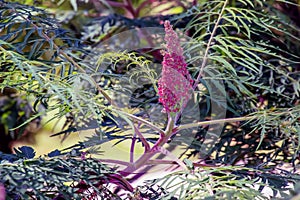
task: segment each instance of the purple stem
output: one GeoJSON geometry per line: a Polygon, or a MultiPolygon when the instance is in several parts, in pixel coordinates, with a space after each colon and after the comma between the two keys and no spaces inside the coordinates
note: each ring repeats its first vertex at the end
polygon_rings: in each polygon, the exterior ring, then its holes
{"type": "Polygon", "coordinates": [[[128,167],[132,165],[133,164],[124,161],[109,159],[99,159],[100,162],[109,163],[117,164],[120,165],[127,166],[128,167]]]}
{"type": "Polygon", "coordinates": [[[113,7],[124,7],[125,5],[126,4],[118,2],[107,0],[106,3],[113,7]]]}
{"type": "Polygon", "coordinates": [[[132,3],[131,0],[123,0],[123,1],[125,5],[125,7],[129,12],[132,16],[133,18],[137,18],[138,17],[135,9],[134,8],[132,3]]]}
{"type": "Polygon", "coordinates": [[[169,114],[169,118],[167,127],[165,133],[160,135],[160,137],[158,140],[150,150],[149,152],[145,153],[135,162],[131,165],[126,168],[120,172],[123,176],[126,176],[131,174],[138,169],[143,166],[158,152],[160,152],[160,147],[167,143],[168,139],[172,136],[172,131],[174,126],[174,122],[172,117],[169,114]]]}
{"type": "Polygon", "coordinates": [[[138,129],[139,128],[133,127],[135,128],[135,132],[141,140],[141,141],[143,144],[145,148],[145,153],[149,151],[150,150],[150,146],[146,139],[144,137],[138,129]]]}
{"type": "MultiPolygon", "coordinates": [[[[130,163],[133,163],[134,161],[134,151],[136,140],[136,131],[135,131],[134,135],[133,135],[130,149],[130,163]]],[[[134,128],[136,129],[136,127],[134,128]]]]}
{"type": "Polygon", "coordinates": [[[151,160],[152,159],[148,160],[146,164],[152,165],[157,164],[178,164],[176,161],[172,160],[161,160],[157,159],[151,160]]]}
{"type": "Polygon", "coordinates": [[[137,7],[136,12],[136,13],[138,16],[140,12],[146,5],[151,3],[151,0],[147,0],[143,2],[137,7]]]}

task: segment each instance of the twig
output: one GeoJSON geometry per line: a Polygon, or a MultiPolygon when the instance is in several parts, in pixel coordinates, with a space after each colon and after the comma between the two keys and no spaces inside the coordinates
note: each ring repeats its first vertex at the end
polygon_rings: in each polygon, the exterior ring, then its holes
{"type": "MultiPolygon", "coordinates": [[[[161,129],[156,126],[150,122],[134,115],[124,112],[120,110],[115,110],[115,111],[123,114],[137,121],[142,123],[156,131],[161,134],[162,134],[166,133],[161,129]]],[[[112,110],[114,110],[113,108],[112,110]]]]}
{"type": "Polygon", "coordinates": [[[127,169],[122,170],[124,175],[129,174],[130,174],[141,167],[148,161],[156,154],[157,154],[157,150],[165,144],[166,144],[168,140],[172,135],[172,131],[174,127],[174,122],[172,118],[172,117],[169,116],[169,119],[167,127],[165,132],[162,133],[159,139],[150,150],[149,152],[143,154],[137,161],[133,163],[133,165],[126,168],[127,169]]]}
{"type": "Polygon", "coordinates": [[[109,159],[98,159],[98,161],[105,163],[111,163],[120,165],[127,166],[127,167],[132,165],[130,164],[132,163],[129,163],[124,161],[109,159]]]}
{"type": "MultiPolygon", "coordinates": [[[[130,153],[130,163],[133,163],[134,161],[134,152],[136,140],[137,139],[136,136],[136,131],[135,131],[131,140],[130,153]]],[[[135,125],[134,128],[136,129],[135,125]]]]}
{"type": "Polygon", "coordinates": [[[145,148],[145,152],[148,152],[150,150],[150,146],[146,139],[144,137],[138,129],[139,128],[134,127],[135,129],[135,131],[138,136],[141,140],[141,141],[145,148]]]}
{"type": "Polygon", "coordinates": [[[249,116],[247,117],[238,117],[234,118],[220,119],[207,121],[203,121],[194,123],[192,123],[181,125],[175,128],[176,130],[177,131],[190,128],[206,125],[217,124],[228,122],[234,122],[241,121],[252,120],[258,118],[257,116],[249,116]]]}
{"type": "Polygon", "coordinates": [[[201,67],[200,68],[199,73],[197,77],[197,78],[194,83],[193,88],[194,89],[196,88],[198,83],[199,83],[200,79],[203,75],[203,71],[207,63],[208,59],[208,55],[210,48],[212,42],[217,29],[221,19],[224,11],[228,2],[228,0],[225,1],[220,13],[219,14],[218,18],[216,22],[213,30],[211,34],[208,42],[207,45],[204,55],[201,67]]]}

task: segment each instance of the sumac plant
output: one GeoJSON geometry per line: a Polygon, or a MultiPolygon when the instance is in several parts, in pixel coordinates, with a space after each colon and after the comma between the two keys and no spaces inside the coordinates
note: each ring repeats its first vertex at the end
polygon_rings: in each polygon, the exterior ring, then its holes
{"type": "Polygon", "coordinates": [[[0,152],[0,199],[190,199],[291,199],[299,194],[299,182],[300,85],[299,81],[300,59],[299,3],[291,0],[271,1],[254,0],[174,1],[95,1],[91,0],[83,1],[0,1],[0,149],[6,152],[0,152]],[[71,135],[78,134],[81,139],[66,149],[54,149],[46,155],[36,156],[38,150],[28,146],[41,127],[41,119],[63,122],[61,130],[48,136],[60,138],[63,143],[71,135]],[[162,31],[157,37],[148,37],[144,28],[162,31]],[[114,35],[136,31],[137,35],[120,39],[114,35]],[[146,44],[153,48],[125,49],[128,44],[134,47],[146,44]],[[15,147],[16,142],[27,141],[27,146],[15,147]],[[110,48],[109,38],[121,49],[110,48]],[[114,149],[121,149],[123,156],[114,154],[114,149]],[[51,119],[47,119],[48,113],[53,113],[51,119]]]}

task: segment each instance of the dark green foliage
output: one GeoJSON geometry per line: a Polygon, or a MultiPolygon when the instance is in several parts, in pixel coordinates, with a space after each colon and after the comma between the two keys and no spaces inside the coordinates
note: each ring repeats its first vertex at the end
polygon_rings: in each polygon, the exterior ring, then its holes
{"type": "Polygon", "coordinates": [[[268,172],[268,173],[251,168],[235,167],[218,167],[214,168],[204,167],[206,168],[197,170],[192,173],[186,172],[173,173],[163,178],[157,180],[153,182],[149,181],[150,185],[158,184],[166,189],[173,188],[171,193],[166,194],[158,199],[169,199],[174,195],[178,196],[178,199],[238,199],[270,199],[260,192],[266,187],[272,190],[273,194],[268,194],[271,196],[280,194],[281,198],[285,198],[288,196],[283,192],[288,190],[287,189],[283,189],[289,181],[298,181],[300,177],[296,175],[287,174],[283,171],[282,175],[278,175],[268,172]]]}
{"type": "MultiPolygon", "coordinates": [[[[1,182],[4,183],[7,193],[7,198],[18,199],[27,199],[37,197],[40,199],[54,199],[60,197],[60,199],[91,199],[98,195],[99,197],[107,199],[118,198],[115,194],[111,193],[105,185],[110,180],[112,183],[114,179],[115,170],[109,168],[95,159],[87,158],[83,159],[75,156],[67,155],[63,156],[50,158],[26,159],[19,159],[11,163],[5,160],[2,160],[0,170],[1,178],[1,182]]],[[[29,147],[22,147],[23,149],[29,147]]],[[[115,179],[117,180],[117,175],[115,179]]]]}
{"type": "Polygon", "coordinates": [[[67,31],[61,28],[57,20],[41,9],[30,6],[26,6],[16,3],[7,3],[1,0],[0,5],[0,22],[1,34],[0,39],[10,44],[9,46],[5,46],[7,50],[13,50],[23,55],[30,60],[43,60],[44,63],[59,62],[56,57],[59,57],[59,49],[65,49],[72,47],[75,51],[80,41],[70,36],[71,35],[67,31]],[[58,49],[54,46],[59,45],[58,49]]]}
{"type": "Polygon", "coordinates": [[[14,148],[15,151],[17,156],[23,158],[27,159],[31,159],[35,157],[35,152],[33,148],[26,146],[22,146],[24,147],[19,147],[18,149],[14,148]]]}

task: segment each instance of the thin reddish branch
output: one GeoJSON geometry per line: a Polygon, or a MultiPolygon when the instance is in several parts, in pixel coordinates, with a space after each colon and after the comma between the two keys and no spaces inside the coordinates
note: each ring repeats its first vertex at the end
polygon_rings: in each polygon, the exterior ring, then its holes
{"type": "Polygon", "coordinates": [[[169,119],[167,127],[165,133],[161,135],[161,136],[159,139],[150,150],[148,153],[144,153],[138,160],[133,163],[133,165],[129,166],[120,172],[122,175],[126,176],[132,173],[141,167],[156,154],[157,154],[159,148],[166,144],[168,140],[172,135],[172,131],[174,127],[174,122],[172,118],[172,117],[169,116],[169,119]]]}
{"type": "Polygon", "coordinates": [[[119,8],[127,6],[124,4],[124,3],[112,1],[107,0],[106,3],[113,7],[119,7],[119,8]]]}
{"type": "MultiPolygon", "coordinates": [[[[148,160],[146,164],[151,165],[159,164],[172,165],[172,164],[174,165],[178,165],[178,163],[176,161],[172,160],[161,160],[157,159],[151,160],[152,159],[148,160]]],[[[200,163],[196,162],[193,162],[193,166],[196,167],[218,167],[221,165],[205,164],[200,163]]]]}
{"type": "Polygon", "coordinates": [[[151,160],[151,159],[146,162],[147,163],[145,164],[152,165],[156,164],[154,165],[161,164],[174,164],[178,165],[179,164],[175,161],[171,160],[161,160],[157,159],[151,160]]]}
{"type": "Polygon", "coordinates": [[[129,167],[129,166],[133,165],[132,164],[125,161],[116,160],[112,159],[98,159],[100,162],[114,164],[125,166],[129,167]]]}
{"type": "Polygon", "coordinates": [[[145,153],[148,152],[149,152],[150,148],[150,146],[146,139],[144,137],[138,129],[139,128],[134,127],[135,129],[135,133],[137,134],[145,148],[145,153]]]}
{"type": "Polygon", "coordinates": [[[209,57],[209,52],[211,48],[211,46],[215,37],[214,37],[218,28],[219,28],[219,25],[223,16],[223,14],[228,3],[228,0],[225,0],[225,1],[218,16],[217,20],[214,27],[212,31],[206,47],[206,49],[203,58],[201,66],[199,69],[199,73],[194,83],[193,88],[194,89],[195,89],[200,81],[200,80],[203,76],[204,68],[206,67],[209,57]]]}
{"type": "Polygon", "coordinates": [[[133,18],[137,18],[138,17],[136,12],[135,8],[134,8],[132,3],[131,0],[123,0],[123,1],[125,5],[125,7],[130,14],[131,14],[133,18]]]}
{"type": "Polygon", "coordinates": [[[106,177],[108,177],[108,183],[113,183],[128,191],[133,192],[134,190],[134,189],[130,183],[120,175],[118,174],[106,174],[106,177]]]}
{"type": "Polygon", "coordinates": [[[139,17],[140,11],[148,4],[152,4],[150,3],[154,0],[147,0],[145,1],[144,1],[138,6],[136,10],[136,13],[139,17]]]}
{"type": "Polygon", "coordinates": [[[187,169],[186,164],[185,166],[184,162],[179,159],[169,151],[163,147],[161,146],[158,147],[159,152],[160,152],[168,157],[172,159],[183,169],[187,169]]]}
{"type": "Polygon", "coordinates": [[[134,152],[136,141],[137,137],[136,139],[136,134],[134,134],[132,138],[132,140],[130,150],[130,163],[133,163],[134,161],[134,152]]]}

